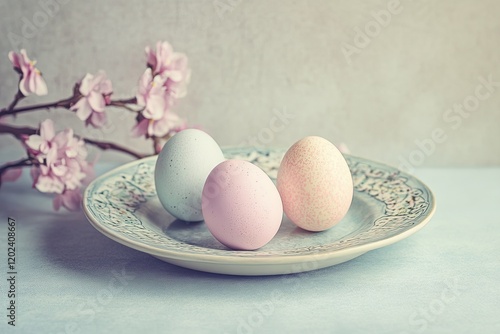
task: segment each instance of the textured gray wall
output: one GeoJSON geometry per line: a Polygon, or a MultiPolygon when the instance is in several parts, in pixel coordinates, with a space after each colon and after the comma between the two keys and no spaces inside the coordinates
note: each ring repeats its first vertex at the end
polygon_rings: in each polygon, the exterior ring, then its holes
{"type": "MultiPolygon", "coordinates": [[[[500,86],[480,87],[482,78],[500,82],[499,1],[449,0],[400,0],[400,5],[395,7],[395,0],[371,1],[249,1],[227,0],[205,1],[86,1],[66,0],[58,8],[50,7],[54,15],[32,35],[12,44],[10,36],[22,36],[26,20],[32,22],[37,13],[43,10],[43,1],[1,1],[0,76],[1,80],[0,101],[4,107],[15,93],[16,77],[7,58],[9,49],[25,47],[31,57],[37,59],[49,87],[49,95],[24,102],[47,101],[68,96],[73,84],[86,73],[104,69],[112,80],[116,97],[128,97],[134,93],[137,81],[145,66],[144,47],[160,40],[169,40],[175,49],[188,55],[193,73],[187,96],[175,110],[192,123],[202,125],[221,145],[235,145],[265,132],[278,109],[295,115],[285,127],[274,133],[269,145],[288,146],[303,136],[314,134],[323,136],[336,143],[345,142],[354,154],[398,165],[403,158],[425,166],[500,165],[500,86]],[[392,9],[390,22],[384,26],[375,22],[372,13],[392,9]],[[462,114],[449,109],[462,102],[468,105],[462,114]],[[363,40],[356,31],[369,29],[373,37],[363,40]],[[420,153],[416,141],[426,141],[428,153],[420,153]],[[430,142],[434,132],[437,142],[433,152],[430,142]],[[478,89],[481,99],[475,97],[478,89]]],[[[110,111],[111,121],[120,125],[108,131],[107,137],[138,149],[150,150],[145,141],[130,138],[129,131],[133,124],[132,116],[120,117],[120,111],[110,111]]],[[[16,124],[34,124],[48,116],[57,117],[59,127],[72,126],[88,136],[101,136],[96,131],[83,128],[74,114],[62,110],[49,113],[26,114],[17,118],[16,124]]],[[[9,145],[12,141],[3,136],[0,145],[9,145]]]]}

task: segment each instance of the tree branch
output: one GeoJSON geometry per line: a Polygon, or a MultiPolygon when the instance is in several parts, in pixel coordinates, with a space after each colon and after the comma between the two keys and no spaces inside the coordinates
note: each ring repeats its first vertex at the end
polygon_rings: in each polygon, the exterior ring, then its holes
{"type": "Polygon", "coordinates": [[[10,111],[16,106],[19,101],[25,97],[21,92],[22,91],[18,90],[14,98],[14,99],[8,107],[7,110],[10,111]]]}
{"type": "MultiPolygon", "coordinates": [[[[68,109],[82,97],[82,96],[77,93],[73,96],[66,99],[60,100],[55,102],[51,102],[42,104],[31,105],[17,108],[14,108],[18,101],[25,97],[18,91],[12,103],[6,108],[0,109],[0,117],[10,115],[14,115],[20,113],[44,109],[59,108],[63,108],[68,109]]],[[[127,105],[130,104],[136,104],[137,102],[136,97],[127,99],[119,100],[112,100],[109,105],[123,108],[136,113],[141,111],[143,109],[136,110],[127,105]]]]}
{"type": "MultiPolygon", "coordinates": [[[[12,115],[25,112],[38,110],[42,109],[46,109],[62,107],[68,109],[72,104],[72,103],[76,102],[77,98],[79,99],[78,95],[76,99],[74,96],[69,98],[54,102],[42,104],[32,105],[23,107],[15,108],[11,108],[12,104],[8,108],[0,109],[0,116],[12,115]]],[[[13,103],[17,101],[14,99],[13,103]]]]}
{"type": "Polygon", "coordinates": [[[133,112],[137,113],[141,111],[143,108],[136,110],[130,107],[129,104],[136,104],[137,102],[137,100],[134,96],[134,98],[119,100],[111,100],[109,104],[111,106],[121,107],[130,111],[133,112]]]}
{"type": "Polygon", "coordinates": [[[128,149],[122,146],[109,142],[103,142],[90,139],[86,138],[81,138],[87,143],[93,145],[103,150],[109,150],[109,149],[123,152],[124,153],[128,154],[135,157],[135,158],[140,159],[145,157],[149,155],[147,155],[141,154],[128,149]]]}
{"type": "Polygon", "coordinates": [[[120,104],[136,104],[137,102],[137,100],[134,96],[133,98],[118,100],[113,100],[112,99],[111,104],[115,103],[120,104]]]}
{"type": "Polygon", "coordinates": [[[17,161],[11,162],[5,164],[0,167],[0,175],[8,169],[13,168],[28,166],[30,166],[34,164],[32,159],[28,157],[29,158],[24,158],[17,161]]]}
{"type": "Polygon", "coordinates": [[[16,127],[5,124],[0,123],[0,133],[3,133],[10,134],[16,137],[16,138],[20,139],[22,135],[30,135],[35,134],[39,131],[37,129],[29,127],[16,127]]]}
{"type": "MultiPolygon", "coordinates": [[[[147,155],[142,154],[135,152],[117,144],[109,142],[103,142],[83,137],[79,137],[87,143],[95,146],[103,150],[107,150],[109,149],[119,151],[130,155],[138,159],[146,157],[147,155]]],[[[10,134],[16,137],[16,138],[21,139],[22,135],[30,135],[35,134],[39,131],[37,129],[29,127],[15,127],[10,125],[4,124],[0,124],[0,133],[5,133],[10,134]]]]}

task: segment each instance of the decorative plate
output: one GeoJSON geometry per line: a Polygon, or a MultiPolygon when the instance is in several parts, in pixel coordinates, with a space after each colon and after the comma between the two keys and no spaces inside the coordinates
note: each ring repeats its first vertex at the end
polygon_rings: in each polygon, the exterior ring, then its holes
{"type": "MultiPolygon", "coordinates": [[[[351,170],[355,190],[352,204],[348,213],[341,222],[329,230],[317,233],[308,232],[297,227],[285,217],[275,238],[265,246],[255,251],[236,251],[228,249],[213,238],[203,222],[192,223],[176,220],[163,209],[155,192],[154,177],[155,157],[146,158],[123,165],[94,180],[85,190],[83,203],[86,216],[92,225],[103,234],[124,245],[152,255],[162,260],[179,266],[207,272],[237,275],[264,275],[287,274],[308,271],[335,265],[355,258],[368,251],[394,243],[415,233],[429,221],[435,210],[435,201],[431,190],[419,180],[392,167],[353,156],[345,155],[351,170]]],[[[261,167],[272,179],[276,178],[278,168],[285,149],[226,148],[223,152],[227,158],[235,158],[247,160],[261,167]]]]}

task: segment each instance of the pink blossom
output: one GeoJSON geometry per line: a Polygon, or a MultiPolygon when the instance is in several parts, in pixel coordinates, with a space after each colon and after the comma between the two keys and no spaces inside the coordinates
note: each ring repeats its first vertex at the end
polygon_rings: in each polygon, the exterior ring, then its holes
{"type": "Polygon", "coordinates": [[[157,120],[162,118],[167,108],[170,107],[173,101],[166,93],[166,87],[163,86],[165,79],[159,76],[153,77],[151,69],[147,68],[141,77],[139,83],[138,93],[136,96],[138,106],[143,106],[142,114],[148,119],[157,120]]]}
{"type": "Polygon", "coordinates": [[[43,162],[50,149],[52,139],[55,137],[53,122],[49,119],[40,124],[40,134],[38,135],[36,134],[32,135],[25,139],[25,143],[28,149],[29,153],[33,156],[38,158],[39,162],[43,162]]]}
{"type": "Polygon", "coordinates": [[[176,98],[183,98],[186,94],[186,87],[190,79],[191,71],[188,66],[187,56],[185,54],[174,52],[172,46],[167,42],[162,42],[158,41],[156,45],[156,49],[152,50],[150,47],[146,47],[147,64],[152,70],[154,76],[158,75],[165,79],[164,84],[169,94],[176,98]]]}
{"type": "Polygon", "coordinates": [[[31,169],[31,175],[33,179],[33,186],[40,191],[46,193],[54,193],[58,194],[54,200],[54,208],[57,210],[61,205],[65,207],[69,210],[74,210],[79,208],[81,196],[76,196],[74,192],[80,192],[79,188],[84,185],[89,175],[93,175],[93,166],[86,161],[87,152],[83,140],[74,137],[73,129],[67,129],[55,134],[53,123],[50,119],[43,121],[40,127],[40,135],[32,135],[25,139],[25,144],[28,148],[30,155],[38,160],[41,163],[31,169]]]}
{"type": "Polygon", "coordinates": [[[190,74],[190,69],[188,68],[187,57],[183,54],[174,52],[171,46],[168,42],[157,42],[155,51],[146,46],[146,51],[148,67],[139,80],[139,88],[136,96],[137,104],[144,107],[137,119],[137,123],[133,130],[133,134],[137,136],[145,135],[147,137],[163,137],[168,135],[172,129],[179,126],[182,122],[178,115],[169,110],[175,103],[176,99],[183,97],[186,93],[186,86],[189,80],[190,74]]]}
{"type": "Polygon", "coordinates": [[[48,94],[47,86],[42,76],[40,71],[35,67],[36,62],[29,59],[27,55],[26,50],[22,49],[19,54],[12,51],[8,54],[10,60],[15,68],[22,73],[21,79],[19,83],[19,89],[24,96],[27,96],[33,93],[40,96],[48,94]]]}
{"type": "Polygon", "coordinates": [[[146,135],[148,137],[154,136],[159,137],[165,136],[171,129],[179,125],[181,121],[178,115],[169,110],[174,103],[174,98],[166,92],[166,87],[164,86],[165,78],[157,75],[153,78],[152,71],[149,67],[144,73],[140,79],[138,93],[136,97],[137,104],[144,107],[136,125],[133,129],[133,134],[136,136],[146,135]]]}
{"type": "Polygon", "coordinates": [[[110,104],[110,96],[112,93],[112,85],[110,80],[108,80],[104,71],[99,71],[97,75],[94,75],[87,73],[83,79],[79,82],[79,91],[82,96],[74,105],[70,107],[71,110],[76,111],[77,116],[88,125],[89,124],[97,128],[102,127],[106,121],[106,116],[104,112],[105,106],[110,104]]]}
{"type": "Polygon", "coordinates": [[[171,111],[166,111],[161,119],[155,120],[144,118],[142,118],[132,130],[133,135],[138,136],[145,135],[149,137],[155,136],[157,137],[161,137],[165,136],[181,122],[181,120],[178,115],[171,111]]]}

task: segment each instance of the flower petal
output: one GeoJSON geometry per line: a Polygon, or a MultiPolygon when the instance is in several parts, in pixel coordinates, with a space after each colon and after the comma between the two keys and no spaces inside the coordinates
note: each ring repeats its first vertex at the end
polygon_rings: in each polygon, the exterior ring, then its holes
{"type": "Polygon", "coordinates": [[[12,51],[10,51],[8,55],[9,59],[14,67],[20,69],[20,64],[19,55],[16,53],[12,51]]]}
{"type": "Polygon", "coordinates": [[[44,175],[40,175],[37,180],[35,186],[40,192],[49,193],[62,193],[64,189],[64,184],[57,178],[52,176],[44,175]]]}
{"type": "Polygon", "coordinates": [[[26,145],[30,148],[35,151],[37,151],[33,153],[39,153],[41,144],[44,142],[44,141],[40,135],[35,135],[30,135],[28,138],[25,142],[26,145]]]}
{"type": "Polygon", "coordinates": [[[54,137],[55,135],[54,124],[52,120],[51,119],[47,119],[40,123],[40,134],[43,139],[47,141],[51,141],[54,137]]]}
{"type": "Polygon", "coordinates": [[[25,49],[21,49],[20,51],[19,58],[19,62],[21,67],[27,67],[33,62],[33,63],[37,61],[32,61],[31,61],[27,54],[27,53],[25,49]]]}
{"type": "Polygon", "coordinates": [[[104,71],[103,70],[99,70],[97,74],[93,77],[90,83],[91,89],[92,90],[98,90],[100,84],[106,77],[106,75],[104,71]]]}
{"type": "Polygon", "coordinates": [[[151,68],[147,68],[139,80],[138,86],[138,90],[136,98],[137,100],[137,104],[143,106],[147,105],[146,104],[146,98],[148,94],[150,87],[150,85],[153,79],[152,75],[151,68]]]}
{"type": "Polygon", "coordinates": [[[52,167],[51,165],[51,170],[54,175],[58,177],[64,176],[67,173],[68,169],[65,165],[53,165],[52,167]]]}
{"type": "Polygon", "coordinates": [[[10,168],[2,174],[1,175],[0,177],[2,182],[13,182],[17,180],[22,174],[22,168],[10,168]]]}
{"type": "Polygon", "coordinates": [[[147,58],[147,62],[148,66],[153,67],[151,68],[156,68],[157,62],[155,54],[148,45],[145,49],[146,56],[147,58]]]}
{"type": "Polygon", "coordinates": [[[99,91],[104,95],[109,95],[113,93],[113,90],[111,80],[107,79],[104,80],[100,82],[99,91]]]}
{"type": "Polygon", "coordinates": [[[80,190],[67,190],[61,195],[62,199],[62,203],[64,207],[70,211],[78,211],[80,208],[82,197],[80,190]]]}
{"type": "Polygon", "coordinates": [[[27,76],[23,75],[23,76],[19,83],[19,89],[24,96],[29,96],[31,93],[29,85],[29,81],[27,76]]]}
{"type": "Polygon", "coordinates": [[[51,147],[47,153],[46,159],[47,163],[46,162],[47,166],[50,166],[55,163],[58,159],[58,145],[54,143],[51,147]]]}
{"type": "Polygon", "coordinates": [[[73,106],[77,109],[76,114],[79,119],[83,121],[89,118],[92,113],[92,109],[89,103],[88,102],[87,98],[83,97],[73,106]]]}
{"type": "Polygon", "coordinates": [[[150,119],[157,120],[162,118],[166,111],[166,104],[165,97],[160,95],[153,95],[148,99],[147,104],[145,109],[142,113],[145,117],[150,119]]]}
{"type": "Polygon", "coordinates": [[[159,120],[154,122],[151,126],[152,130],[151,131],[154,136],[162,137],[166,135],[166,134],[177,126],[180,120],[180,119],[177,114],[176,114],[172,112],[169,112],[165,114],[163,118],[159,120]]]}
{"type": "Polygon", "coordinates": [[[64,158],[64,151],[67,150],[68,146],[70,146],[70,142],[72,139],[73,133],[72,129],[64,129],[66,130],[60,132],[56,134],[51,142],[52,146],[54,146],[55,145],[60,152],[58,150],[58,158],[64,158]]]}
{"type": "Polygon", "coordinates": [[[87,121],[87,124],[91,124],[92,126],[96,128],[100,128],[106,124],[107,116],[106,118],[106,113],[102,112],[93,112],[87,121]]]}
{"type": "Polygon", "coordinates": [[[139,137],[143,135],[147,134],[149,121],[148,119],[144,119],[138,123],[133,127],[131,132],[134,137],[139,137]]]}
{"type": "Polygon", "coordinates": [[[35,88],[33,91],[36,95],[40,96],[47,95],[48,91],[48,89],[45,81],[40,73],[36,73],[34,76],[33,80],[35,88]]]}
{"type": "Polygon", "coordinates": [[[174,81],[174,82],[178,82],[182,80],[183,76],[183,74],[181,71],[177,70],[174,70],[170,71],[166,71],[165,70],[164,75],[168,77],[168,79],[174,81]]]}
{"type": "Polygon", "coordinates": [[[79,90],[82,95],[87,96],[92,89],[93,89],[92,85],[92,81],[94,77],[92,74],[88,73],[81,79],[79,90]]]}
{"type": "Polygon", "coordinates": [[[88,103],[89,103],[91,108],[95,111],[100,112],[104,111],[105,103],[104,96],[100,93],[95,91],[91,91],[87,98],[88,103]]]}

